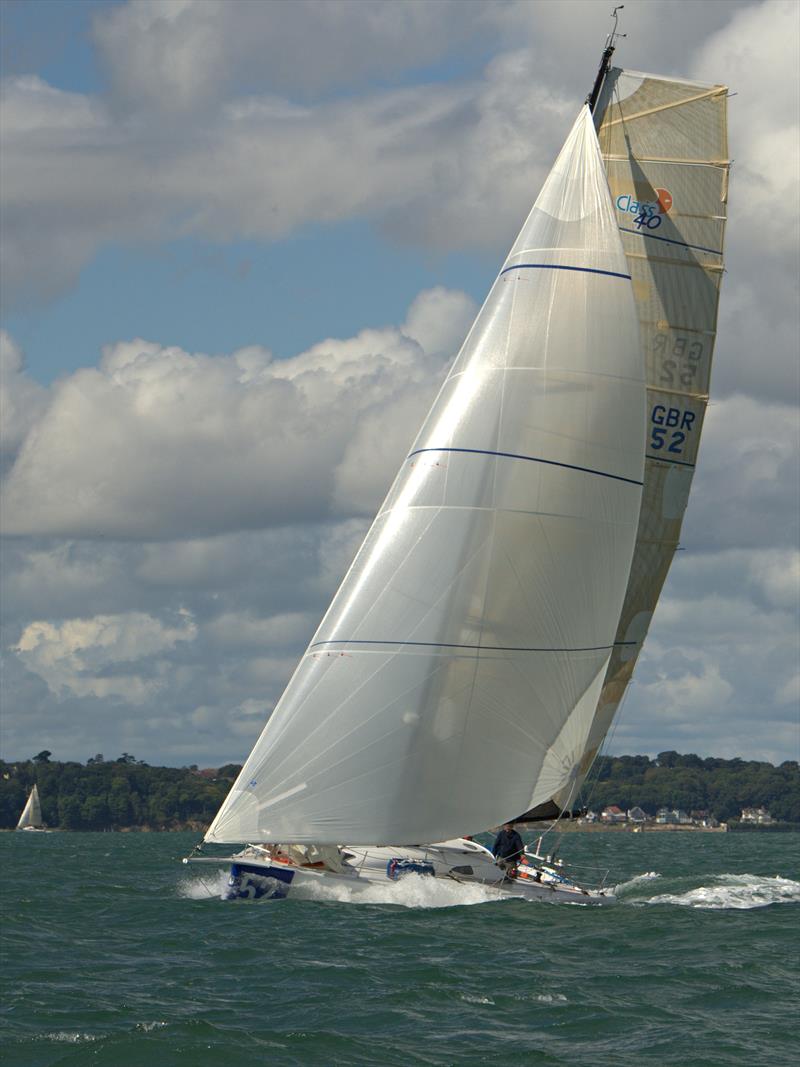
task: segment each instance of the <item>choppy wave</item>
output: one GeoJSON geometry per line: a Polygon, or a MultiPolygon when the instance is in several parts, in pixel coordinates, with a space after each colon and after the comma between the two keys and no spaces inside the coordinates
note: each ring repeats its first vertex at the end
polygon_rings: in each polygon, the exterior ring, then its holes
{"type": "Polygon", "coordinates": [[[796,1010],[787,976],[795,965],[791,936],[800,907],[800,834],[682,835],[574,835],[569,840],[573,862],[612,868],[621,896],[616,910],[514,905],[454,907],[488,898],[480,887],[416,880],[383,884],[357,899],[374,907],[288,901],[265,907],[225,905],[218,899],[227,877],[227,864],[178,865],[195,840],[192,834],[54,834],[37,841],[0,833],[0,865],[20,876],[0,879],[0,909],[4,918],[5,1009],[0,1020],[3,1061],[15,1067],[129,1067],[214,1064],[345,1064],[355,1067],[449,1064],[476,1067],[509,1052],[520,1063],[570,1063],[571,1067],[642,1067],[644,1063],[721,1064],[731,1067],[793,1063],[796,1058],[796,1010]],[[614,954],[613,988],[596,977],[609,972],[609,944],[614,954]],[[49,862],[33,864],[31,849],[46,845],[49,862]],[[128,886],[110,896],[101,873],[111,871],[110,881],[128,886]]]}
{"type": "Polygon", "coordinates": [[[673,904],[679,906],[713,910],[734,909],[742,910],[760,908],[776,904],[800,903],[800,883],[781,876],[772,877],[747,874],[740,875],[722,874],[714,877],[712,883],[681,893],[664,893],[648,899],[648,904],[673,904]]]}
{"type": "Polygon", "coordinates": [[[654,880],[658,879],[662,876],[658,872],[650,871],[635,876],[630,879],[615,886],[613,892],[617,895],[625,892],[654,880]]]}

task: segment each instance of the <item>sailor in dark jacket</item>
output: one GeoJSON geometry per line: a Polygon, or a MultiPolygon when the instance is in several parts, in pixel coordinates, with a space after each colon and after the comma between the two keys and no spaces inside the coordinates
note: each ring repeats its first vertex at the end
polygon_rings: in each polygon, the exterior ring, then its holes
{"type": "Polygon", "coordinates": [[[507,875],[512,875],[522,855],[524,848],[524,844],[521,837],[511,823],[506,823],[499,832],[494,843],[492,851],[498,866],[505,870],[507,875]]]}

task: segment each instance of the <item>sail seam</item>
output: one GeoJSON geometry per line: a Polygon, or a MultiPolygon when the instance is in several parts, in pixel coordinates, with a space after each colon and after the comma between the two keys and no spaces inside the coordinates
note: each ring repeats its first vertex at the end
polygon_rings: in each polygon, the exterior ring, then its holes
{"type": "Polygon", "coordinates": [[[510,271],[520,269],[541,269],[562,270],[589,273],[614,277],[624,279],[631,280],[631,275],[623,273],[594,268],[590,268],[570,265],[534,263],[523,263],[512,265],[501,270],[499,277],[510,271]]]}
{"type": "Polygon", "coordinates": [[[678,395],[688,397],[703,402],[707,404],[709,399],[709,392],[703,392],[693,391],[687,388],[668,388],[655,385],[647,385],[648,392],[658,393],[671,396],[678,395]]]}
{"type": "Polygon", "coordinates": [[[693,269],[700,270],[709,275],[721,275],[726,271],[722,263],[702,262],[695,258],[689,258],[682,260],[664,255],[649,254],[645,252],[626,251],[626,255],[629,260],[636,260],[652,264],[661,264],[677,269],[693,269]]]}
{"type": "Polygon", "coordinates": [[[620,232],[630,233],[635,235],[662,242],[672,244],[691,249],[698,250],[721,256],[723,255],[722,251],[702,246],[698,246],[677,240],[658,236],[654,234],[646,233],[619,226],[620,232]]]}
{"type": "Polygon", "coordinates": [[[562,653],[607,651],[616,647],[636,645],[636,641],[615,642],[610,645],[599,646],[555,648],[516,646],[494,646],[478,644],[467,644],[402,640],[342,639],[331,639],[317,642],[309,646],[309,651],[321,645],[339,644],[354,645],[390,645],[466,649],[478,651],[543,652],[557,652],[562,653]]]}
{"type": "MultiPolygon", "coordinates": [[[[683,324],[679,322],[672,322],[668,324],[668,327],[662,326],[663,319],[650,319],[640,318],[640,325],[652,326],[662,330],[667,328],[684,333],[693,333],[712,338],[716,336],[716,330],[702,329],[683,324]]],[[[645,255],[638,258],[647,258],[645,255]]]]}
{"type": "Polygon", "coordinates": [[[645,458],[654,461],[675,465],[679,465],[691,468],[695,468],[696,464],[677,460],[670,457],[660,456],[655,456],[648,454],[646,454],[645,458]]]}
{"type": "Polygon", "coordinates": [[[552,460],[520,454],[480,449],[449,447],[436,448],[430,447],[415,450],[409,454],[408,459],[425,452],[459,453],[483,455],[529,461],[558,467],[607,478],[642,487],[642,481],[607,472],[552,460]]]}

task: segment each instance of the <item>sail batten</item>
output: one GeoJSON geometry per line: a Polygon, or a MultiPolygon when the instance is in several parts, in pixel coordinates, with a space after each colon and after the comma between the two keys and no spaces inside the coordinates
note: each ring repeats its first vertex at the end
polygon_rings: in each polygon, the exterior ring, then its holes
{"type": "Polygon", "coordinates": [[[449,839],[490,826],[575,781],[599,692],[610,661],[631,563],[642,490],[644,455],[644,381],[632,285],[590,112],[583,108],[347,575],[206,838],[210,841],[286,841],[321,844],[411,844],[449,839]]]}

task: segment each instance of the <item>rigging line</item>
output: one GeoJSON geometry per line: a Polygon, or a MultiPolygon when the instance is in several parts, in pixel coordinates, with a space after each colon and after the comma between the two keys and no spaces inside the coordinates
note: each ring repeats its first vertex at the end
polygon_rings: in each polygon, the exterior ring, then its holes
{"type": "Polygon", "coordinates": [[[619,226],[619,231],[632,234],[642,237],[691,249],[698,250],[717,255],[722,256],[724,252],[717,250],[703,246],[698,246],[674,239],[663,237],[650,233],[645,233],[641,231],[619,226]]]}
{"type": "Polygon", "coordinates": [[[520,263],[504,268],[497,277],[501,277],[508,272],[519,269],[539,269],[562,270],[595,274],[631,280],[631,275],[607,270],[569,265],[534,263],[520,263]]]}
{"type": "Polygon", "coordinates": [[[428,452],[456,453],[482,455],[522,460],[539,463],[607,478],[642,487],[642,481],[599,470],[553,460],[521,454],[480,449],[457,447],[427,447],[412,451],[406,459],[410,459],[417,455],[428,452]]]}

